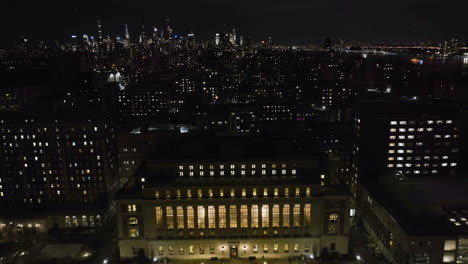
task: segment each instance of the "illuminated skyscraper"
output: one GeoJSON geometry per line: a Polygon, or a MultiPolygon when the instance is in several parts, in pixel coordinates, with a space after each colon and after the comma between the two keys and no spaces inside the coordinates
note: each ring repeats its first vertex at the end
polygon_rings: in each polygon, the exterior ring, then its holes
{"type": "Polygon", "coordinates": [[[220,39],[220,34],[218,33],[216,33],[215,38],[215,45],[219,45],[220,39]]]}
{"type": "Polygon", "coordinates": [[[130,34],[129,33],[128,26],[129,25],[125,24],[125,37],[126,39],[130,39],[130,34]]]}
{"type": "Polygon", "coordinates": [[[103,43],[103,38],[102,25],[100,20],[97,21],[98,35],[98,45],[102,45],[103,43]]]}
{"type": "Polygon", "coordinates": [[[236,40],[237,36],[236,38],[236,32],[234,28],[232,32],[229,36],[229,40],[232,45],[236,45],[236,40]]]}

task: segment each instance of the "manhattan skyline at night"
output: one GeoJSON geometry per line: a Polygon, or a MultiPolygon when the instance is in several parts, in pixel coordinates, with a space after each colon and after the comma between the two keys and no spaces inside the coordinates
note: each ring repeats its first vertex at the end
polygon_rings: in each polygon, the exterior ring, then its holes
{"type": "Polygon", "coordinates": [[[464,19],[468,2],[432,0],[282,1],[213,0],[195,1],[61,1],[8,2],[0,15],[0,220],[0,264],[447,264],[468,264],[468,75],[468,35],[464,19]]]}
{"type": "Polygon", "coordinates": [[[122,34],[123,26],[127,23],[133,33],[139,29],[143,18],[148,29],[154,25],[162,25],[167,19],[171,20],[175,29],[182,34],[192,32],[204,38],[208,38],[213,34],[226,28],[235,28],[244,32],[246,36],[255,39],[266,39],[271,35],[278,43],[289,44],[303,44],[320,41],[327,36],[336,39],[377,42],[417,42],[430,40],[438,41],[451,37],[466,39],[468,35],[463,28],[463,12],[468,3],[461,1],[450,2],[437,0],[427,1],[397,1],[379,2],[363,0],[350,2],[336,0],[332,1],[315,2],[299,0],[289,2],[279,1],[259,2],[243,1],[228,1],[221,3],[217,1],[178,1],[157,3],[148,1],[141,1],[136,4],[130,4],[124,1],[98,2],[83,1],[79,2],[50,1],[38,3],[30,1],[26,10],[22,4],[11,2],[4,8],[0,26],[3,36],[0,45],[4,47],[10,45],[18,35],[25,35],[35,41],[45,41],[60,40],[71,34],[94,34],[95,20],[101,20],[107,34],[114,35],[122,34]]]}

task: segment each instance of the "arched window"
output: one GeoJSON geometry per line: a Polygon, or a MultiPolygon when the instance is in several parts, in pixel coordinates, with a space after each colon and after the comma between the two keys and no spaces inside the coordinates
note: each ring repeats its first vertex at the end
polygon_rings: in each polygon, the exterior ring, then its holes
{"type": "Polygon", "coordinates": [[[77,227],[78,225],[78,218],[76,216],[72,216],[72,225],[73,227],[77,227]]]}
{"type": "Polygon", "coordinates": [[[65,216],[65,226],[67,227],[71,227],[71,220],[69,216],[65,216]]]}
{"type": "Polygon", "coordinates": [[[96,218],[96,224],[97,226],[101,226],[102,224],[101,216],[99,215],[97,215],[96,218]]]}
{"type": "Polygon", "coordinates": [[[82,218],[82,225],[86,227],[88,226],[87,216],[85,215],[83,215],[82,218]]]}
{"type": "Polygon", "coordinates": [[[137,219],[134,217],[130,217],[128,220],[128,229],[129,237],[137,237],[139,236],[138,219],[137,219]]]}

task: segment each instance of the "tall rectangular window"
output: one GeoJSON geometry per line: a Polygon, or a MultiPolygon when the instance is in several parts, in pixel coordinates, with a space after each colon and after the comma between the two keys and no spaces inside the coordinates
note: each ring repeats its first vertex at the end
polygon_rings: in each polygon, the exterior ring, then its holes
{"type": "Polygon", "coordinates": [[[166,215],[167,225],[167,229],[174,229],[174,213],[172,207],[168,206],[166,208],[166,215]]]}
{"type": "Polygon", "coordinates": [[[183,208],[182,206],[178,206],[176,207],[177,217],[177,225],[178,229],[184,229],[184,213],[183,208]]]}
{"type": "Polygon", "coordinates": [[[305,204],[304,207],[304,226],[309,227],[311,224],[311,204],[305,204]]]}
{"type": "Polygon", "coordinates": [[[252,205],[251,210],[251,227],[253,228],[257,228],[259,227],[258,216],[258,205],[252,205]]]}
{"type": "Polygon", "coordinates": [[[161,207],[157,207],[155,208],[156,214],[156,228],[159,229],[163,228],[163,214],[162,209],[161,207]]]}
{"type": "Polygon", "coordinates": [[[198,206],[197,209],[198,219],[197,224],[198,222],[198,228],[200,229],[204,229],[205,227],[205,208],[202,206],[198,206]]]}
{"type": "Polygon", "coordinates": [[[218,208],[218,213],[219,221],[218,219],[219,227],[220,228],[226,228],[226,207],[224,205],[220,205],[218,208]]]}
{"type": "Polygon", "coordinates": [[[230,219],[230,228],[237,228],[237,209],[236,205],[230,205],[229,209],[230,219]]]}
{"type": "Polygon", "coordinates": [[[215,207],[213,206],[208,206],[208,228],[212,229],[216,228],[215,211],[215,207]]]}
{"type": "Polygon", "coordinates": [[[295,227],[299,227],[300,225],[300,206],[299,204],[295,204],[293,210],[293,226],[295,227]]]}
{"type": "Polygon", "coordinates": [[[272,227],[279,227],[280,210],[279,205],[275,204],[277,205],[273,205],[272,214],[272,227]]]}
{"type": "Polygon", "coordinates": [[[262,227],[269,227],[269,206],[267,205],[263,205],[262,208],[262,227]]]}
{"type": "Polygon", "coordinates": [[[290,206],[289,204],[285,204],[283,207],[283,227],[290,227],[290,206]]]}
{"type": "Polygon", "coordinates": [[[242,228],[247,228],[248,226],[248,209],[247,205],[241,205],[240,212],[241,229],[242,228]]]}
{"type": "Polygon", "coordinates": [[[187,228],[190,229],[194,229],[195,227],[194,213],[194,209],[193,206],[188,206],[187,209],[187,228]]]}

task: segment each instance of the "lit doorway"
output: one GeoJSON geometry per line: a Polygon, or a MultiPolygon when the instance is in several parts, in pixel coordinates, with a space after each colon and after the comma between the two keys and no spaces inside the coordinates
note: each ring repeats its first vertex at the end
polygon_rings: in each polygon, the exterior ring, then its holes
{"type": "Polygon", "coordinates": [[[236,245],[232,245],[231,247],[230,245],[230,258],[237,258],[238,256],[238,247],[236,245]]]}

